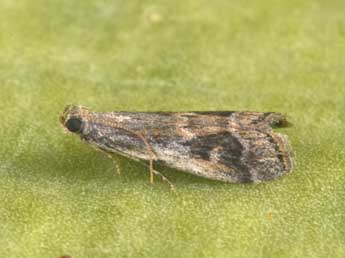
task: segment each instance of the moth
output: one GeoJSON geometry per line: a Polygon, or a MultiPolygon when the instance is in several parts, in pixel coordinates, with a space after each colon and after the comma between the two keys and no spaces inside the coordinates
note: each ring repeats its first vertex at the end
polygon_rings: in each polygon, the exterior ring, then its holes
{"type": "Polygon", "coordinates": [[[94,112],[82,106],[67,105],[60,117],[60,121],[64,128],[73,133],[79,135],[82,140],[107,153],[116,153],[137,160],[146,162],[150,169],[150,179],[152,183],[154,174],[158,175],[167,180],[166,178],[153,168],[153,162],[158,163],[198,176],[220,181],[241,183],[260,182],[274,179],[292,171],[294,162],[291,148],[286,135],[273,131],[274,127],[287,127],[289,124],[283,114],[271,112],[246,112],[226,111],[190,112],[94,112]]]}

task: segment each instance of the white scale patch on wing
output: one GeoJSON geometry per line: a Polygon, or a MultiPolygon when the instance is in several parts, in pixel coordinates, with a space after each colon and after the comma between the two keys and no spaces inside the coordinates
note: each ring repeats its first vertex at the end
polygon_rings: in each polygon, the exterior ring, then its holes
{"type": "Polygon", "coordinates": [[[116,119],[119,123],[120,122],[131,120],[131,117],[128,116],[118,115],[117,114],[116,119]]]}

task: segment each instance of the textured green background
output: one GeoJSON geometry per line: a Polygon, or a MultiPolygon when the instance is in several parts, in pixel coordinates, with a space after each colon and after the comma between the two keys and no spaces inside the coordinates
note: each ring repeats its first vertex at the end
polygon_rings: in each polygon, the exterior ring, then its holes
{"type": "Polygon", "coordinates": [[[345,1],[274,1],[205,1],[90,1],[0,0],[0,140],[0,257],[53,258],[65,254],[75,257],[167,257],[264,257],[345,257],[345,152],[344,148],[345,126],[345,1]],[[99,111],[126,110],[141,111],[236,110],[274,111],[287,113],[295,127],[285,130],[293,144],[297,160],[295,172],[279,180],[259,185],[235,185],[210,181],[165,168],[159,169],[176,184],[177,194],[172,193],[164,183],[149,184],[148,170],[138,163],[121,158],[123,175],[117,176],[111,161],[73,136],[64,133],[58,122],[58,115],[67,103],[79,103],[99,111]]]}

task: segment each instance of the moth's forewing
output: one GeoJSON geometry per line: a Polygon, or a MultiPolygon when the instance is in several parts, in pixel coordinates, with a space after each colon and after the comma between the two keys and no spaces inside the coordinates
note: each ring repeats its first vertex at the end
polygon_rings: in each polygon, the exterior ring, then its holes
{"type": "Polygon", "coordinates": [[[126,156],[149,160],[148,150],[142,139],[130,131],[140,133],[148,142],[154,153],[154,159],[174,168],[203,177],[230,182],[257,182],[274,179],[292,170],[293,163],[291,151],[286,136],[273,131],[271,126],[277,125],[284,126],[286,121],[282,115],[275,113],[241,112],[204,112],[172,113],[160,112],[154,113],[132,112],[120,112],[98,113],[90,112],[88,121],[81,136],[81,138],[103,150],[120,153],[126,156]],[[115,125],[120,125],[120,129],[98,121],[110,121],[115,125]]]}

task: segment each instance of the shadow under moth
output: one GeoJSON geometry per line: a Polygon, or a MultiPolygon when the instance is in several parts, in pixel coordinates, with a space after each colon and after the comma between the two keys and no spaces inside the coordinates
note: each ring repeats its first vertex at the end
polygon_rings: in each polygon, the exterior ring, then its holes
{"type": "Polygon", "coordinates": [[[114,153],[128,157],[135,160],[144,161],[150,170],[150,181],[153,182],[153,174],[158,175],[172,185],[165,177],[153,168],[153,161],[191,174],[215,180],[243,183],[267,181],[277,178],[293,170],[293,158],[292,151],[288,142],[287,136],[273,131],[274,127],[288,127],[288,122],[283,114],[271,112],[245,112],[223,111],[196,112],[93,112],[82,106],[67,105],[60,117],[60,121],[67,130],[80,136],[82,140],[109,154],[114,153]]]}

